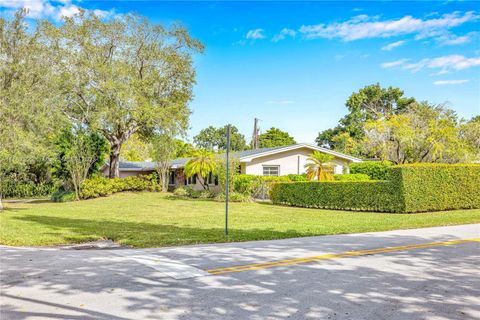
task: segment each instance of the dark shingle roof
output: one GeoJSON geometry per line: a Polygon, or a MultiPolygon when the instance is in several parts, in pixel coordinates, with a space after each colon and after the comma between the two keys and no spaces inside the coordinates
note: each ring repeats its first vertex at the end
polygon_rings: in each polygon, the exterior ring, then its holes
{"type": "MultiPolygon", "coordinates": [[[[148,161],[139,162],[127,161],[120,161],[119,168],[120,170],[131,171],[152,171],[156,169],[156,162],[148,161]]],[[[184,166],[185,164],[189,159],[190,158],[178,158],[180,159],[175,159],[170,162],[170,166],[172,167],[179,166],[184,166]]]]}

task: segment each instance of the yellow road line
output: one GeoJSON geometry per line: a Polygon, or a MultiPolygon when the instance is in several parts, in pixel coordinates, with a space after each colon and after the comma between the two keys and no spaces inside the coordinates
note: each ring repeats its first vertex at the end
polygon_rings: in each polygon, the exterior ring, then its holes
{"type": "Polygon", "coordinates": [[[238,272],[263,269],[301,264],[325,260],[330,260],[349,257],[362,256],[375,254],[386,253],[419,249],[443,246],[447,246],[475,242],[480,242],[480,238],[468,238],[470,239],[449,240],[447,241],[408,245],[392,247],[387,247],[364,250],[350,251],[339,253],[332,253],[315,256],[287,259],[267,262],[242,265],[206,270],[209,274],[216,275],[238,272]]]}

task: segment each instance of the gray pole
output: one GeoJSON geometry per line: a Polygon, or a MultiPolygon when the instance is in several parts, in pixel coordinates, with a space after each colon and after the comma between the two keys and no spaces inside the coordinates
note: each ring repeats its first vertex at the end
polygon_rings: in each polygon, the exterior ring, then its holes
{"type": "Polygon", "coordinates": [[[230,137],[230,125],[227,125],[226,138],[226,188],[225,193],[226,197],[225,216],[225,234],[228,241],[228,218],[229,190],[229,157],[230,137]]]}

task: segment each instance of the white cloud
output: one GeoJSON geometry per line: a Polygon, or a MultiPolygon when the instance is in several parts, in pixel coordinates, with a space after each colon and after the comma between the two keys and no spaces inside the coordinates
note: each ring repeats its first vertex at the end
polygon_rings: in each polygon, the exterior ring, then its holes
{"type": "Polygon", "coordinates": [[[440,69],[439,73],[443,74],[448,72],[452,70],[462,70],[476,66],[480,66],[480,57],[467,58],[461,55],[450,55],[429,59],[431,58],[423,59],[416,63],[406,65],[405,68],[411,70],[412,72],[416,72],[424,68],[435,68],[440,69]]]}
{"type": "Polygon", "coordinates": [[[406,41],[400,40],[401,41],[397,41],[384,46],[383,48],[382,46],[382,50],[386,51],[390,51],[394,49],[395,48],[399,47],[406,43],[406,41]]]}
{"type": "Polygon", "coordinates": [[[260,39],[265,39],[264,30],[260,28],[256,28],[258,29],[249,30],[246,35],[246,39],[254,39],[252,40],[260,39]]]}
{"type": "Polygon", "coordinates": [[[307,39],[325,38],[329,39],[334,38],[339,38],[345,41],[350,41],[369,38],[387,38],[400,35],[412,34],[416,34],[419,39],[434,36],[444,32],[449,29],[463,24],[467,22],[480,19],[480,16],[471,11],[463,13],[457,11],[452,13],[443,15],[437,18],[428,18],[424,19],[407,16],[398,19],[386,20],[381,21],[378,17],[373,17],[366,15],[362,15],[356,16],[347,21],[328,24],[304,25],[299,30],[307,39]]]}
{"type": "Polygon", "coordinates": [[[479,66],[480,66],[480,56],[478,57],[467,58],[467,57],[460,55],[449,55],[435,58],[426,58],[414,63],[406,63],[408,59],[402,59],[395,61],[383,63],[381,65],[382,68],[402,67],[400,68],[404,69],[409,70],[414,73],[426,68],[431,69],[440,69],[438,74],[444,74],[448,73],[452,71],[457,71],[479,66]]]}
{"type": "Polygon", "coordinates": [[[399,60],[388,62],[382,63],[381,66],[383,68],[391,68],[396,67],[402,65],[403,65],[409,60],[407,59],[399,59],[399,60]]]}
{"type": "Polygon", "coordinates": [[[63,17],[71,17],[76,14],[80,12],[79,7],[78,7],[75,5],[67,5],[60,8],[57,16],[57,19],[61,19],[63,17]]]}
{"type": "Polygon", "coordinates": [[[436,85],[456,85],[466,83],[470,81],[466,79],[462,79],[460,80],[442,80],[434,81],[433,84],[436,85]]]}
{"type": "Polygon", "coordinates": [[[285,39],[287,36],[292,38],[296,36],[297,32],[294,30],[286,28],[283,28],[280,33],[274,36],[272,39],[273,42],[277,42],[285,39]]]}
{"type": "MultiPolygon", "coordinates": [[[[34,19],[49,18],[59,21],[63,16],[70,17],[79,12],[80,7],[72,3],[72,0],[55,0],[57,1],[49,0],[0,0],[0,8],[12,10],[17,10],[21,8],[26,8],[28,12],[27,16],[34,19]]],[[[99,10],[98,9],[91,11],[101,17],[106,17],[112,14],[113,10],[109,11],[99,10]]]]}
{"type": "Polygon", "coordinates": [[[442,45],[459,45],[467,43],[472,41],[472,39],[478,36],[478,32],[470,32],[462,36],[458,36],[450,33],[446,33],[442,35],[437,37],[437,41],[442,45]]]}

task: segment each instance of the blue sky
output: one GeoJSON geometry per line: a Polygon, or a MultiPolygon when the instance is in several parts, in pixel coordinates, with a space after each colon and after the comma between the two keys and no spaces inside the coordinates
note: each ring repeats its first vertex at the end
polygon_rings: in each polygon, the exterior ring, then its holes
{"type": "Polygon", "coordinates": [[[354,2],[224,2],[98,1],[0,0],[0,7],[5,11],[12,10],[19,6],[29,6],[32,18],[46,17],[54,20],[63,14],[72,14],[79,6],[108,16],[133,11],[146,16],[156,23],[169,24],[179,21],[185,25],[193,36],[202,41],[206,47],[204,54],[196,56],[197,82],[194,99],[191,103],[192,113],[189,138],[208,125],[221,126],[227,123],[235,124],[250,139],[254,117],[259,118],[262,131],[274,126],[287,131],[299,141],[313,143],[319,131],[335,126],[338,120],[346,113],[345,102],[350,94],[368,84],[379,83],[383,86],[399,86],[409,96],[435,103],[446,103],[462,117],[467,118],[480,114],[480,3],[467,1],[405,2],[384,1],[354,2]]]}

